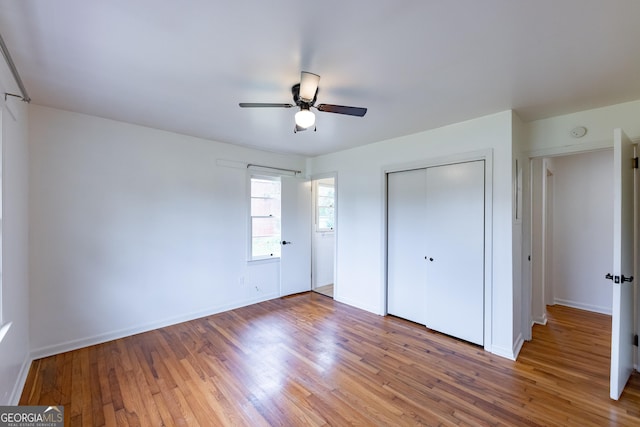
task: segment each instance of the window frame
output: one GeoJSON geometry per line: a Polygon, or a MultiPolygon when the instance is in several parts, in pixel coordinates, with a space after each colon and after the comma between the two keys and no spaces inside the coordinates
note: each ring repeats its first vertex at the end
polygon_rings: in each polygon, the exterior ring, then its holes
{"type": "Polygon", "coordinates": [[[335,208],[336,203],[335,192],[335,184],[328,184],[320,182],[316,182],[315,201],[315,226],[316,232],[331,233],[335,231],[335,208]],[[334,227],[325,228],[320,226],[320,209],[325,207],[329,207],[333,210],[332,217],[334,227]],[[325,198],[328,196],[321,196],[319,189],[322,187],[329,188],[333,188],[333,193],[332,202],[331,206],[324,206],[320,205],[319,201],[321,197],[325,198]]]}
{"type": "Polygon", "coordinates": [[[281,177],[278,175],[273,175],[262,173],[249,173],[248,176],[248,248],[247,254],[249,262],[264,261],[271,261],[269,260],[279,261],[281,257],[281,252],[268,255],[254,255],[254,234],[253,230],[254,218],[276,218],[278,221],[278,228],[280,232],[278,235],[278,245],[280,245],[281,237],[281,214],[282,194],[281,177]],[[253,199],[269,199],[271,198],[253,197],[253,181],[256,180],[278,182],[280,188],[279,199],[278,197],[280,214],[266,216],[262,215],[253,215],[252,209],[253,203],[252,204],[253,199]]]}

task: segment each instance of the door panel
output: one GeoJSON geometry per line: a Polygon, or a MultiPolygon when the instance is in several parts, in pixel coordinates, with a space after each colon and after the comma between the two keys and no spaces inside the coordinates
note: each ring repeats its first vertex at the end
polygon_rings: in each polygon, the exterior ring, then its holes
{"type": "Polygon", "coordinates": [[[612,337],[611,354],[610,397],[617,400],[620,396],[633,370],[633,327],[634,307],[633,303],[635,280],[631,281],[622,280],[623,275],[627,278],[633,275],[634,267],[633,238],[634,234],[633,213],[634,170],[632,166],[632,160],[634,156],[632,143],[621,129],[614,129],[614,220],[613,239],[614,243],[613,258],[613,273],[612,337]]]}
{"type": "Polygon", "coordinates": [[[425,236],[424,221],[426,185],[426,169],[392,173],[388,174],[388,288],[387,309],[388,313],[425,325],[424,317],[426,294],[425,257],[425,236]]]}
{"type": "Polygon", "coordinates": [[[283,296],[311,290],[311,192],[310,181],[302,179],[283,177],[281,183],[282,194],[281,199],[281,233],[282,241],[280,267],[280,295],[283,296]]]}
{"type": "Polygon", "coordinates": [[[481,345],[484,340],[484,161],[471,162],[428,168],[426,177],[427,203],[425,222],[428,235],[426,253],[428,259],[426,271],[427,296],[426,301],[426,327],[481,345]]]}

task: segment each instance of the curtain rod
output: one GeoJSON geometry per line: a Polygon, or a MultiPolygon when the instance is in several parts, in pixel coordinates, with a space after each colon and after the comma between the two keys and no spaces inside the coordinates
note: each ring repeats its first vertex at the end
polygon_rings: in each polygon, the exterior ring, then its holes
{"type": "MultiPolygon", "coordinates": [[[[20,90],[22,95],[21,97],[23,101],[29,103],[31,100],[27,93],[26,89],[19,75],[16,67],[13,61],[6,45],[3,39],[0,34],[0,49],[11,72],[20,90]]],[[[5,100],[7,95],[12,96],[17,96],[12,94],[5,94],[5,100]]]]}
{"type": "Polygon", "coordinates": [[[299,174],[303,173],[299,170],[294,170],[290,169],[282,168],[267,166],[263,165],[253,164],[249,163],[251,164],[247,164],[247,168],[254,167],[259,167],[269,169],[284,171],[292,172],[295,174],[299,174]]]}

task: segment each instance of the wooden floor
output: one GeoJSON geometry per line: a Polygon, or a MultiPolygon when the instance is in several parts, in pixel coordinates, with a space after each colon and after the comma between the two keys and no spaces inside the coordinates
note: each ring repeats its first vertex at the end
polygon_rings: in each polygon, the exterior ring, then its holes
{"type": "Polygon", "coordinates": [[[549,325],[534,327],[534,341],[526,343],[517,362],[502,359],[475,346],[445,336],[400,319],[373,315],[311,292],[288,298],[278,299],[138,335],[34,361],[19,404],[65,406],[65,425],[206,426],[233,425],[255,426],[350,425],[437,425],[574,426],[640,425],[640,378],[636,372],[619,402],[611,401],[608,396],[610,317],[557,306],[549,309],[549,325]]]}
{"type": "Polygon", "coordinates": [[[334,290],[334,285],[332,284],[328,284],[330,285],[326,285],[315,288],[314,291],[323,295],[333,298],[334,290]]]}

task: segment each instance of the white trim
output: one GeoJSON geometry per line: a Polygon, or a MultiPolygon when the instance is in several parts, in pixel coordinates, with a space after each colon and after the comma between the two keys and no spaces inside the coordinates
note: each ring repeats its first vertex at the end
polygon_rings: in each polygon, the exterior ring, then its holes
{"type": "Polygon", "coordinates": [[[546,315],[546,309],[545,312],[542,317],[532,319],[531,328],[535,324],[543,325],[543,326],[547,324],[548,320],[547,316],[546,315]]]}
{"type": "Polygon", "coordinates": [[[523,152],[523,155],[531,159],[536,158],[561,156],[571,154],[585,153],[592,151],[599,151],[604,149],[613,148],[613,139],[610,140],[589,142],[578,145],[577,144],[558,147],[554,147],[528,151],[523,152]]]}
{"type": "Polygon", "coordinates": [[[341,303],[366,311],[370,313],[376,314],[381,316],[385,316],[387,312],[380,312],[378,308],[374,306],[364,305],[359,301],[354,300],[346,298],[337,298],[334,292],[334,300],[341,303]]]}
{"type": "MultiPolygon", "coordinates": [[[[407,171],[417,169],[423,169],[436,166],[442,166],[452,164],[468,162],[480,160],[485,160],[493,157],[493,149],[485,149],[481,150],[436,157],[422,159],[417,161],[407,162],[382,166],[382,171],[383,175],[389,173],[407,171]]],[[[385,182],[385,191],[386,189],[386,176],[382,176],[385,182]]],[[[386,206],[386,197],[385,199],[385,208],[386,206]]]]}
{"type": "MultiPolygon", "coordinates": [[[[542,159],[577,154],[613,149],[613,136],[610,140],[596,141],[585,143],[527,151],[522,154],[530,159],[529,177],[530,181],[529,196],[530,207],[532,208],[534,203],[532,187],[533,185],[533,169],[530,162],[535,159],[542,159]]],[[[532,322],[543,325],[547,324],[546,302],[549,297],[546,292],[546,257],[547,245],[546,238],[547,184],[547,180],[548,172],[554,173],[549,167],[547,162],[543,160],[542,204],[542,231],[541,255],[539,261],[532,257],[532,261],[530,271],[530,289],[533,290],[533,262],[542,262],[542,268],[541,281],[544,311],[542,318],[532,319],[532,322]]],[[[603,307],[589,306],[565,300],[556,299],[551,295],[554,301],[562,305],[596,312],[604,314],[611,314],[611,309],[607,309],[603,307]]],[[[529,239],[532,245],[533,239],[533,229],[532,224],[533,218],[531,214],[529,218],[529,239]]],[[[640,139],[632,139],[633,144],[640,143],[640,139]]]]}
{"type": "Polygon", "coordinates": [[[272,299],[278,298],[279,294],[275,292],[256,298],[240,302],[222,305],[215,308],[193,312],[182,315],[144,324],[134,327],[117,330],[79,339],[72,340],[57,344],[42,347],[31,350],[31,359],[37,359],[54,355],[106,342],[117,339],[125,338],[130,336],[182,323],[243,307],[272,299]]]}
{"type": "MultiPolygon", "coordinates": [[[[246,242],[247,240],[247,263],[252,263],[258,261],[268,261],[275,260],[279,261],[281,257],[281,253],[279,256],[271,256],[253,257],[253,247],[252,220],[253,218],[251,208],[252,192],[252,188],[251,184],[253,179],[261,179],[281,183],[281,176],[276,174],[263,173],[254,173],[249,169],[247,169],[247,195],[246,199],[247,207],[247,222],[248,232],[246,242]]],[[[280,202],[282,203],[282,194],[281,194],[280,202]]],[[[280,219],[281,221],[281,214],[280,219]]]]}
{"type": "Polygon", "coordinates": [[[485,225],[484,252],[485,256],[484,265],[484,346],[485,350],[507,358],[513,358],[513,350],[505,351],[492,345],[492,325],[493,307],[492,303],[493,287],[493,160],[493,149],[484,149],[476,151],[423,159],[412,162],[388,165],[384,165],[381,169],[382,189],[382,249],[381,254],[382,260],[381,264],[383,283],[381,299],[381,306],[377,312],[383,315],[387,315],[387,291],[388,287],[387,266],[387,233],[388,229],[387,218],[387,206],[388,200],[387,177],[389,173],[460,163],[483,160],[485,164],[485,225]]]}
{"type": "Polygon", "coordinates": [[[513,360],[516,360],[521,350],[524,343],[524,339],[522,334],[519,334],[514,343],[513,350],[512,349],[513,355],[513,360]]]}
{"type": "MultiPolygon", "coordinates": [[[[316,180],[327,178],[334,178],[334,227],[333,231],[334,239],[334,254],[333,289],[333,297],[337,302],[339,293],[338,278],[338,263],[339,259],[338,254],[338,201],[339,194],[338,179],[338,174],[337,171],[327,172],[316,174],[312,174],[309,179],[312,184],[316,180]]],[[[312,289],[313,287],[313,277],[312,279],[312,289]]],[[[312,251],[313,249],[313,242],[312,244],[312,251]]]]}
{"type": "Polygon", "coordinates": [[[554,301],[555,304],[569,307],[602,314],[611,315],[612,313],[612,308],[610,307],[587,304],[582,303],[570,300],[560,299],[556,298],[554,301]]]}
{"type": "Polygon", "coordinates": [[[486,350],[498,356],[511,360],[515,361],[517,356],[515,352],[518,342],[517,344],[517,340],[513,348],[508,348],[500,346],[492,346],[488,349],[485,347],[486,350]]]}
{"type": "Polygon", "coordinates": [[[24,390],[27,378],[31,365],[35,359],[28,354],[27,354],[23,362],[16,381],[14,385],[13,389],[9,397],[8,405],[18,405],[21,396],[24,390]]]}

